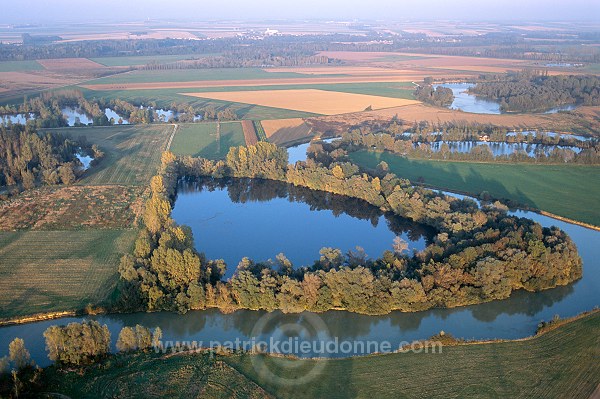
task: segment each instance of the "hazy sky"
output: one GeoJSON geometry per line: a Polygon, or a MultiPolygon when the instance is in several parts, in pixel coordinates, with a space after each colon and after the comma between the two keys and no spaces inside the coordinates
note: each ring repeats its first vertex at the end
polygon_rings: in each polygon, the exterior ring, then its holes
{"type": "Polygon", "coordinates": [[[0,23],[49,23],[55,21],[90,21],[158,19],[199,20],[230,19],[288,19],[292,18],[331,19],[376,19],[395,20],[418,19],[489,20],[595,20],[600,22],[600,0],[408,0],[213,0],[0,0],[0,23]]]}

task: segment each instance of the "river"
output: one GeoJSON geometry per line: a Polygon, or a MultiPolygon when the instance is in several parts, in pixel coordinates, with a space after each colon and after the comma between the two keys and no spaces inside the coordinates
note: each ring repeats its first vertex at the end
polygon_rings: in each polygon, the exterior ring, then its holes
{"type": "MultiPolygon", "coordinates": [[[[203,345],[237,339],[247,340],[256,335],[262,338],[285,335],[290,326],[308,326],[316,329],[321,339],[327,342],[340,340],[389,342],[394,345],[404,341],[427,338],[442,330],[464,339],[522,338],[533,334],[540,320],[549,320],[555,315],[569,317],[600,305],[600,245],[600,232],[560,221],[534,213],[516,210],[515,215],[531,218],[546,226],[556,225],[566,231],[573,239],[583,260],[583,279],[569,285],[536,293],[520,291],[514,293],[509,299],[453,309],[436,309],[413,313],[394,312],[381,316],[367,316],[341,311],[330,311],[320,314],[283,314],[277,311],[270,314],[259,311],[237,311],[231,314],[222,314],[215,310],[193,311],[183,315],[168,312],[100,315],[88,317],[109,326],[114,346],[121,327],[139,324],[149,327],[161,326],[165,340],[197,340],[203,345]]],[[[378,210],[353,200],[346,201],[341,197],[289,187],[285,184],[253,181],[230,181],[206,185],[199,183],[182,186],[172,214],[178,222],[188,222],[194,230],[197,248],[217,257],[230,259],[229,274],[241,255],[250,255],[257,260],[273,257],[280,252],[286,253],[297,266],[318,257],[318,247],[328,245],[345,247],[363,246],[369,255],[378,257],[380,250],[390,249],[392,237],[399,233],[414,248],[421,248],[430,235],[426,228],[382,214],[378,210]]],[[[0,328],[0,356],[6,355],[8,343],[17,336],[23,338],[35,361],[42,366],[49,364],[44,347],[43,331],[51,325],[82,321],[80,316],[0,328]]],[[[347,356],[363,352],[333,353],[331,356],[347,356]]],[[[321,353],[302,353],[304,357],[321,353]]]]}

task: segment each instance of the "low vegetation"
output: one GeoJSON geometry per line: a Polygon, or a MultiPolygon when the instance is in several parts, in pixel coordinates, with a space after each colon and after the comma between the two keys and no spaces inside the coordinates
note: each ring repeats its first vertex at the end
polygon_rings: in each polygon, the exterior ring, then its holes
{"type": "Polygon", "coordinates": [[[107,306],[112,300],[112,295],[118,279],[117,269],[121,255],[131,252],[136,234],[136,230],[90,230],[71,230],[0,232],[0,319],[7,319],[34,314],[69,310],[74,311],[82,310],[91,305],[95,307],[107,306]]]}
{"type": "Polygon", "coordinates": [[[600,80],[597,76],[569,75],[550,76],[546,73],[540,73],[533,71],[525,71],[518,73],[510,73],[503,75],[482,76],[482,81],[470,90],[473,94],[499,101],[501,110],[505,112],[529,112],[544,111],[564,105],[600,105],[600,80]]]}
{"type": "Polygon", "coordinates": [[[464,397],[557,398],[589,399],[600,382],[600,365],[597,361],[600,351],[597,338],[600,331],[600,313],[596,312],[590,315],[563,325],[552,331],[528,340],[469,345],[444,346],[441,353],[404,353],[333,360],[286,360],[264,356],[265,364],[275,375],[293,380],[304,370],[311,370],[316,362],[327,362],[322,373],[301,388],[277,384],[253,368],[251,356],[228,357],[226,361],[243,374],[278,398],[312,398],[316,397],[343,398],[353,397],[360,398],[460,398],[464,397]]]}
{"type": "Polygon", "coordinates": [[[213,123],[209,122],[186,125],[186,124],[179,125],[173,140],[171,144],[170,151],[179,156],[187,156],[200,157],[210,159],[224,159],[230,148],[236,146],[245,145],[245,140],[243,131],[240,122],[231,122],[213,123]]]}
{"type": "Polygon", "coordinates": [[[93,128],[70,128],[60,132],[69,139],[86,137],[85,142],[98,143],[105,153],[104,159],[85,172],[74,185],[64,187],[46,186],[25,191],[0,204],[0,230],[18,230],[0,232],[0,319],[9,319],[46,312],[71,311],[82,311],[86,308],[111,307],[118,278],[118,263],[123,254],[131,253],[137,232],[136,221],[142,210],[143,195],[151,176],[155,174],[160,160],[160,154],[173,130],[173,126],[116,126],[93,128]]]}
{"type": "Polygon", "coordinates": [[[369,152],[365,150],[351,153],[349,157],[354,162],[362,167],[375,171],[382,161],[388,166],[390,172],[403,176],[415,183],[423,183],[436,188],[468,193],[478,197],[482,195],[502,200],[507,203],[545,211],[571,219],[594,225],[600,227],[600,215],[597,209],[597,199],[600,195],[600,180],[597,166],[505,164],[411,160],[404,157],[388,153],[369,152]]]}

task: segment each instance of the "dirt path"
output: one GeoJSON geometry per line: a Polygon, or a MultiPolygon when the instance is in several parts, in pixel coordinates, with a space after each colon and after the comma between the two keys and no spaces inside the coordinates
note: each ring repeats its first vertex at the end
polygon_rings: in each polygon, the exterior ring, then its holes
{"type": "Polygon", "coordinates": [[[258,137],[252,120],[244,120],[241,122],[245,139],[246,143],[247,146],[251,145],[255,145],[258,141],[258,137]]]}

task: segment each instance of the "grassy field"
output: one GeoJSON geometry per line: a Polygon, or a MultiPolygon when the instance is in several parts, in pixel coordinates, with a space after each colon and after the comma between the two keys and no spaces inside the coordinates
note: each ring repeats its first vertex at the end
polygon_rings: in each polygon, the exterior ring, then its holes
{"type": "Polygon", "coordinates": [[[135,103],[155,101],[159,107],[169,107],[173,102],[190,104],[199,107],[214,106],[218,111],[230,107],[234,108],[239,118],[250,119],[273,119],[300,118],[314,116],[314,114],[303,112],[236,103],[198,98],[179,94],[187,92],[197,92],[199,89],[168,89],[134,90],[96,91],[81,88],[81,90],[87,98],[91,98],[120,99],[135,103]]]}
{"type": "MultiPolygon", "coordinates": [[[[78,87],[88,98],[120,99],[136,103],[143,102],[155,101],[159,107],[168,107],[174,102],[191,104],[200,107],[212,105],[219,109],[223,109],[227,107],[234,107],[239,117],[246,119],[273,119],[304,118],[316,115],[312,113],[246,104],[200,98],[184,95],[186,93],[192,93],[201,91],[197,88],[163,89],[131,90],[96,91],[78,87]]],[[[322,84],[267,86],[249,86],[211,87],[209,91],[218,92],[273,90],[285,90],[314,89],[347,93],[362,94],[404,99],[414,99],[412,89],[406,89],[406,83],[348,83],[346,84],[322,84]]]]}
{"type": "MultiPolygon", "coordinates": [[[[441,353],[406,353],[327,361],[324,369],[319,376],[301,387],[275,385],[267,379],[261,378],[252,366],[249,356],[228,359],[228,363],[272,394],[279,398],[511,398],[588,398],[600,382],[600,364],[597,360],[600,355],[600,312],[565,325],[555,330],[530,340],[479,345],[445,346],[441,353]]],[[[313,367],[313,361],[289,360],[273,370],[276,375],[292,379],[302,374],[301,369],[313,367]]]]}
{"type": "Polygon", "coordinates": [[[64,187],[56,187],[44,186],[33,189],[4,201],[0,201],[0,231],[9,231],[29,229],[42,230],[80,230],[92,228],[101,229],[116,229],[132,227],[142,206],[142,200],[141,195],[145,188],[141,186],[124,186],[120,185],[86,186],[73,185],[64,187]]]}
{"type": "Polygon", "coordinates": [[[116,356],[102,365],[90,366],[82,377],[75,372],[60,372],[52,368],[48,369],[45,374],[49,390],[73,397],[90,397],[103,398],[114,397],[203,398],[207,399],[250,398],[260,399],[273,398],[262,389],[224,362],[211,359],[205,354],[193,356],[174,356],[165,361],[162,356],[146,353],[116,356]]]}
{"type": "Polygon", "coordinates": [[[150,179],[155,173],[160,161],[161,151],[165,149],[166,144],[174,128],[172,125],[150,125],[71,128],[59,129],[60,132],[74,137],[85,136],[89,142],[97,144],[101,150],[105,152],[105,157],[97,166],[90,169],[84,176],[80,183],[87,185],[119,184],[126,185],[146,185],[150,179]]]}
{"type": "Polygon", "coordinates": [[[85,136],[90,143],[96,143],[106,155],[99,165],[92,167],[75,186],[45,188],[26,192],[12,199],[1,207],[7,212],[0,212],[0,223],[7,229],[22,229],[17,231],[0,232],[0,318],[9,318],[44,312],[83,309],[87,304],[100,305],[113,293],[118,276],[117,270],[121,255],[130,252],[137,233],[134,221],[141,210],[142,194],[158,167],[161,154],[173,130],[173,125],[153,125],[149,126],[120,126],[97,128],[70,128],[60,130],[75,137],[85,136]]]}
{"type": "Polygon", "coordinates": [[[177,55],[168,55],[146,56],[135,56],[113,57],[109,57],[89,58],[93,61],[109,67],[128,66],[135,66],[144,65],[152,63],[164,64],[184,60],[196,59],[206,57],[219,55],[215,53],[216,54],[199,54],[177,55]]]}
{"type": "Polygon", "coordinates": [[[210,68],[207,69],[158,70],[154,71],[138,70],[126,73],[102,78],[87,82],[87,84],[145,83],[162,82],[210,81],[215,80],[234,80],[257,79],[300,78],[308,76],[302,74],[285,72],[281,73],[270,73],[258,68],[210,68]]]}
{"type": "Polygon", "coordinates": [[[486,191],[496,198],[509,199],[534,208],[547,211],[561,216],[595,225],[600,227],[600,212],[598,208],[598,199],[600,195],[600,168],[595,166],[514,164],[425,161],[413,160],[387,153],[379,153],[360,151],[350,154],[351,161],[368,168],[375,168],[380,161],[387,162],[391,171],[402,177],[415,181],[420,181],[438,188],[477,194],[486,191]]]}
{"type": "Polygon", "coordinates": [[[53,368],[47,369],[46,378],[49,383],[49,390],[73,397],[236,397],[320,398],[557,398],[588,399],[600,381],[600,364],[597,360],[600,353],[600,313],[596,312],[529,340],[473,345],[445,346],[440,353],[411,353],[382,355],[334,360],[278,360],[278,366],[274,365],[273,358],[264,357],[265,363],[275,375],[292,380],[301,376],[317,362],[324,366],[315,378],[301,385],[276,384],[273,379],[262,377],[254,367],[251,355],[235,355],[212,360],[205,354],[171,356],[149,353],[116,356],[98,365],[91,366],[82,375],[78,371],[58,372],[53,368]]]}
{"type": "Polygon", "coordinates": [[[177,155],[189,155],[197,157],[202,157],[210,159],[224,159],[230,147],[235,146],[245,145],[244,136],[240,122],[224,122],[220,124],[220,139],[217,141],[217,123],[208,123],[184,124],[180,125],[174,137],[170,150],[177,155]]]}
{"type": "Polygon", "coordinates": [[[122,254],[130,252],[137,232],[130,229],[125,230],[20,231],[16,232],[0,232],[0,319],[46,312],[83,309],[88,304],[101,305],[113,291],[113,287],[118,278],[117,267],[122,254]]]}
{"type": "Polygon", "coordinates": [[[16,72],[27,71],[44,70],[43,66],[38,63],[37,61],[33,60],[28,60],[26,61],[4,61],[0,62],[0,72],[16,72]]]}

